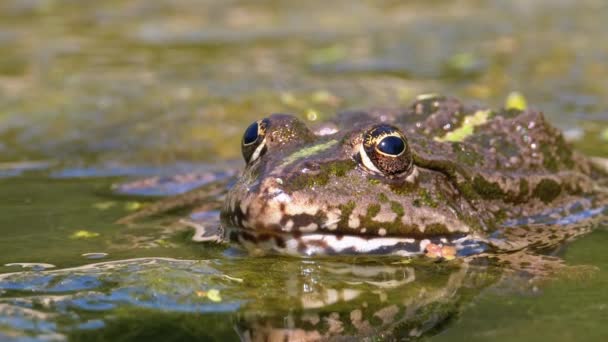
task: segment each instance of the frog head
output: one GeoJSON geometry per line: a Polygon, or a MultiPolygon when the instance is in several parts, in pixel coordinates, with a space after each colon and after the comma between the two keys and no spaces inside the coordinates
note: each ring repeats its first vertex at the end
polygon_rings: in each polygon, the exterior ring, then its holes
{"type": "Polygon", "coordinates": [[[341,129],[312,131],[305,123],[293,116],[284,114],[273,114],[250,125],[245,131],[241,144],[246,166],[240,178],[227,195],[221,214],[226,237],[252,250],[271,250],[289,254],[305,255],[328,254],[390,254],[409,255],[423,253],[429,243],[451,243],[465,239],[473,231],[469,223],[473,215],[468,203],[463,200],[445,174],[415,164],[415,155],[404,133],[388,120],[362,119],[340,123],[341,129]]]}

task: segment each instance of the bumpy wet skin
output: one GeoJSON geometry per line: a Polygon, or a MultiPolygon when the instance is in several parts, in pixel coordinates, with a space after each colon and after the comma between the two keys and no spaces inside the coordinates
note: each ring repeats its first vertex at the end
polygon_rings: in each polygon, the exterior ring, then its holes
{"type": "Polygon", "coordinates": [[[247,167],[228,193],[220,215],[226,238],[254,251],[270,251],[295,255],[378,254],[408,256],[424,254],[430,249],[448,247],[460,257],[484,252],[503,253],[552,247],[589,231],[605,220],[608,212],[608,171],[591,160],[575,152],[565,143],[563,135],[546,121],[542,113],[532,110],[471,108],[452,98],[432,94],[421,95],[410,105],[401,109],[342,112],[332,121],[333,131],[329,134],[307,128],[303,122],[289,115],[275,114],[254,123],[245,130],[241,146],[247,167]]]}
{"type": "MultiPolygon", "coordinates": [[[[492,243],[518,252],[500,260],[491,255],[445,262],[454,255],[437,241],[425,250],[426,259],[344,257],[318,258],[250,257],[238,249],[219,244],[192,242],[213,239],[223,200],[221,188],[243,167],[239,146],[246,126],[275,112],[293,113],[309,128],[328,134],[340,126],[319,124],[345,108],[407,107],[418,94],[434,92],[456,96],[468,104],[483,104],[482,108],[502,108],[507,93],[517,89],[526,96],[529,106],[544,111],[546,120],[565,131],[564,137],[586,154],[607,157],[608,51],[603,43],[608,27],[603,1],[425,2],[280,1],[264,2],[165,1],[159,0],[89,2],[8,0],[0,2],[0,313],[0,340],[234,340],[365,336],[377,340],[411,340],[419,338],[454,341],[608,340],[606,316],[608,276],[606,225],[566,245],[553,245],[593,214],[593,199],[574,196],[577,201],[568,201],[561,190],[553,210],[504,215],[505,226],[521,229],[496,230],[492,243]],[[546,239],[526,239],[540,222],[555,229],[546,239]],[[158,201],[158,196],[174,195],[202,184],[198,191],[168,202],[158,201]]],[[[488,196],[520,195],[520,187],[502,194],[486,183],[486,174],[474,184],[488,196]]],[[[546,180],[536,194],[530,181],[528,194],[549,200],[556,192],[546,180]]],[[[453,152],[459,165],[474,165],[474,155],[453,152]]],[[[345,169],[334,166],[313,181],[324,182],[345,169]]],[[[310,144],[316,152],[336,150],[337,144],[310,144]]],[[[420,193],[421,206],[433,205],[433,192],[420,193]]],[[[496,146],[502,157],[514,152],[511,144],[496,146]]],[[[395,198],[378,198],[379,210],[386,210],[395,198]]],[[[442,139],[460,139],[470,131],[460,129],[442,139]]],[[[469,113],[473,122],[483,121],[486,111],[469,113]]],[[[399,152],[399,144],[389,139],[388,154],[399,152]]],[[[543,168],[561,165],[560,153],[543,168]]],[[[536,145],[541,153],[560,144],[536,145]]],[[[404,131],[412,148],[420,141],[404,131]]],[[[490,143],[489,137],[477,136],[476,144],[490,143]]],[[[295,168],[303,152],[289,158],[295,168]]],[[[483,209],[495,216],[497,208],[489,205],[483,209]]]]}

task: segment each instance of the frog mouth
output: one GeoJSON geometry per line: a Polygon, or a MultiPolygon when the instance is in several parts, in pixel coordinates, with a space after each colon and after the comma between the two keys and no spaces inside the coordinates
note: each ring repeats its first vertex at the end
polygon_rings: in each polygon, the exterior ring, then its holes
{"type": "Polygon", "coordinates": [[[272,253],[299,256],[346,255],[392,255],[406,257],[421,255],[427,253],[427,248],[432,245],[437,246],[450,246],[455,248],[456,256],[467,256],[482,253],[488,249],[487,244],[467,234],[456,234],[448,236],[436,236],[427,238],[393,237],[376,237],[353,235],[341,235],[322,233],[315,233],[295,235],[290,233],[274,231],[259,231],[235,227],[224,229],[225,239],[238,244],[251,253],[256,255],[272,253]]]}

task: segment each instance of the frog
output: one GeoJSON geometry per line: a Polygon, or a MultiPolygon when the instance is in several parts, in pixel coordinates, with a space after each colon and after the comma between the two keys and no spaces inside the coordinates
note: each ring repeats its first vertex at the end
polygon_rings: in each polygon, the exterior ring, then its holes
{"type": "MultiPolygon", "coordinates": [[[[560,131],[549,123],[541,111],[530,109],[505,108],[494,110],[477,105],[466,105],[456,98],[433,94],[420,95],[410,106],[342,111],[326,122],[310,126],[295,115],[276,113],[257,120],[246,128],[241,140],[241,150],[246,166],[237,178],[224,183],[230,186],[222,193],[216,185],[212,202],[207,199],[204,209],[219,212],[219,223],[211,235],[224,242],[232,242],[252,254],[274,253],[308,257],[331,255],[394,255],[404,257],[424,255],[434,258],[449,259],[491,254],[527,255],[529,251],[539,251],[557,247],[605,223],[608,216],[608,170],[589,158],[572,149],[560,131]]],[[[135,218],[197,203],[208,197],[203,187],[150,206],[135,218]]],[[[184,220],[191,227],[202,228],[195,220],[184,220]]]]}
{"type": "Polygon", "coordinates": [[[447,258],[503,251],[513,252],[533,247],[539,249],[551,247],[585,233],[606,220],[608,209],[607,172],[570,147],[561,132],[550,124],[541,111],[510,108],[492,110],[477,106],[467,106],[455,98],[430,94],[418,97],[412,105],[404,108],[341,112],[329,122],[310,128],[295,116],[287,114],[272,114],[251,124],[245,131],[241,143],[242,152],[246,165],[242,174],[227,194],[220,214],[225,239],[237,243],[253,253],[273,252],[292,255],[383,254],[410,256],[425,254],[447,258]]]}

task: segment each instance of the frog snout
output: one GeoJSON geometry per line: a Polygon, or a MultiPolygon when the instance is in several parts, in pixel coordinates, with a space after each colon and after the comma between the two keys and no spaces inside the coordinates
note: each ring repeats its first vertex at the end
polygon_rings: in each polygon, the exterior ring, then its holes
{"type": "Polygon", "coordinates": [[[268,177],[260,182],[259,187],[244,187],[238,191],[228,193],[226,204],[222,212],[222,219],[230,225],[247,229],[264,230],[282,230],[283,215],[286,205],[292,202],[292,197],[283,190],[283,179],[274,177],[268,177]]]}

